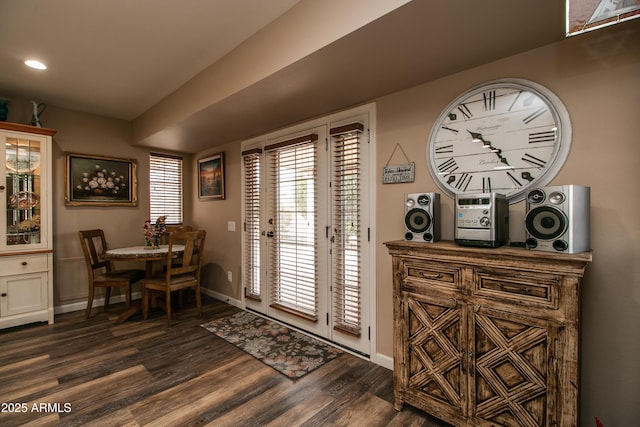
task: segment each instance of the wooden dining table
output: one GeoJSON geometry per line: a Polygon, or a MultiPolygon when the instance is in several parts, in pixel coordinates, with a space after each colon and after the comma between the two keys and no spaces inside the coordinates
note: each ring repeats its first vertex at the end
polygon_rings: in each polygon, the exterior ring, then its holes
{"type": "MultiPolygon", "coordinates": [[[[166,260],[168,249],[168,245],[162,245],[152,249],[146,246],[135,246],[111,249],[107,250],[104,254],[105,258],[114,261],[141,261],[145,262],[145,278],[150,278],[153,274],[153,270],[154,262],[166,260]]],[[[142,311],[142,301],[138,300],[135,304],[133,304],[118,317],[116,323],[123,322],[135,314],[142,311]]],[[[177,255],[184,251],[184,245],[173,245],[173,253],[177,255]]]]}

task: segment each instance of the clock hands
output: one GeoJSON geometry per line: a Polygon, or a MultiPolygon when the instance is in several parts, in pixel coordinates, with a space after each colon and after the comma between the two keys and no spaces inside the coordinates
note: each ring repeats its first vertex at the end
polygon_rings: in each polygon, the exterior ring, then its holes
{"type": "Polygon", "coordinates": [[[497,155],[501,162],[508,166],[510,166],[506,158],[501,155],[502,150],[492,146],[490,141],[484,139],[481,133],[474,132],[467,130],[471,135],[474,142],[482,142],[484,148],[488,148],[497,155]]]}

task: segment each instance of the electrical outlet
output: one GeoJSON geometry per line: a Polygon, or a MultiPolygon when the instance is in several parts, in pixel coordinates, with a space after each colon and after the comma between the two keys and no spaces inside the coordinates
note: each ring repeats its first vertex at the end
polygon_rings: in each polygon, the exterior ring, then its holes
{"type": "Polygon", "coordinates": [[[232,272],[230,271],[227,272],[228,280],[231,284],[232,280],[232,272]]]}
{"type": "Polygon", "coordinates": [[[235,221],[228,221],[228,231],[233,232],[237,231],[236,230],[236,225],[235,221]]]}

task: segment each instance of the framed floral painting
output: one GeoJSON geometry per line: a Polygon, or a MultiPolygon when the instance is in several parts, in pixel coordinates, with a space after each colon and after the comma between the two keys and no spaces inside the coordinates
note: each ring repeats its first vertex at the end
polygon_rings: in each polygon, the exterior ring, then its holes
{"type": "Polygon", "coordinates": [[[65,206],[137,206],[136,169],[136,161],[132,159],[126,159],[70,153],[66,153],[66,160],[65,179],[66,183],[65,200],[65,206]]]}
{"type": "Polygon", "coordinates": [[[224,153],[218,153],[209,157],[198,160],[198,177],[199,199],[214,199],[225,200],[225,184],[224,161],[224,153]]]}

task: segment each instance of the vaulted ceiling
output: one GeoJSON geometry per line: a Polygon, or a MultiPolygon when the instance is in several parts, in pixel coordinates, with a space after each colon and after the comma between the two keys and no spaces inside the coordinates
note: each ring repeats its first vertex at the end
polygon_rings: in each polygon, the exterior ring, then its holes
{"type": "Polygon", "coordinates": [[[563,39],[564,35],[564,2],[557,0],[412,1],[398,0],[186,0],[178,2],[170,0],[0,0],[0,96],[34,99],[54,106],[133,121],[133,144],[176,151],[195,153],[215,145],[228,143],[369,100],[563,39]],[[234,58],[243,66],[234,68],[237,74],[258,70],[252,77],[227,85],[225,79],[216,79],[216,68],[228,67],[234,58]],[[50,64],[46,72],[25,69],[21,62],[28,55],[38,56],[50,64]],[[270,61],[294,45],[304,54],[291,55],[285,64],[270,68],[270,61]],[[292,18],[299,24],[307,16],[317,16],[320,23],[306,23],[310,32],[293,30],[292,18]],[[356,12],[368,4],[378,6],[375,15],[356,12]],[[327,34],[339,26],[348,29],[321,40],[324,27],[327,34]],[[278,30],[287,37],[270,37],[278,30]],[[167,113],[175,105],[176,114],[167,113]]]}

